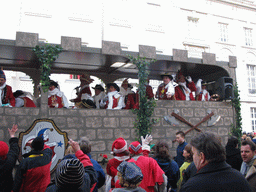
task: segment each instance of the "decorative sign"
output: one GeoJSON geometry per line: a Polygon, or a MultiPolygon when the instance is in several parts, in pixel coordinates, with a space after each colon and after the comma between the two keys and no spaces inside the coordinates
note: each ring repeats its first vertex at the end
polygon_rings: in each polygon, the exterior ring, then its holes
{"type": "Polygon", "coordinates": [[[67,133],[66,132],[62,132],[55,124],[53,120],[49,119],[39,119],[34,121],[31,127],[26,131],[19,134],[19,146],[21,150],[21,152],[19,160],[22,160],[21,154],[22,155],[31,151],[31,148],[28,142],[39,136],[42,136],[46,145],[48,145],[53,152],[52,163],[50,170],[51,170],[51,174],[54,171],[57,165],[61,160],[64,156],[66,147],[67,147],[68,143],[67,133]]]}

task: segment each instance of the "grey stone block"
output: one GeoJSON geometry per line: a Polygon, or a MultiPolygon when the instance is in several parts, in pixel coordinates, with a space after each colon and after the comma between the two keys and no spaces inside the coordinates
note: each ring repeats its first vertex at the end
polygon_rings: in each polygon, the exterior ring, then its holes
{"type": "Polygon", "coordinates": [[[4,109],[4,107],[0,107],[0,114],[3,114],[4,112],[5,107],[4,109]]]}
{"type": "Polygon", "coordinates": [[[218,115],[219,115],[223,117],[224,116],[228,116],[229,115],[228,110],[229,109],[218,109],[218,115]]]}
{"type": "Polygon", "coordinates": [[[104,141],[91,141],[91,150],[96,152],[99,151],[105,151],[106,149],[106,145],[104,141]]]}
{"type": "Polygon", "coordinates": [[[83,128],[84,126],[84,120],[82,118],[74,117],[68,117],[67,120],[67,127],[70,128],[83,128]]]}
{"type": "Polygon", "coordinates": [[[125,116],[123,117],[132,116],[136,116],[130,111],[132,110],[127,110],[121,109],[123,110],[104,110],[107,112],[107,116],[125,116]]]}
{"type": "Polygon", "coordinates": [[[121,117],[120,120],[120,127],[134,127],[135,118],[134,120],[134,118],[126,117],[121,117]]]}
{"type": "Polygon", "coordinates": [[[203,102],[197,101],[175,101],[175,107],[200,107],[198,108],[202,107],[203,103],[202,105],[203,102]]]}
{"type": "MultiPolygon", "coordinates": [[[[3,141],[5,137],[4,134],[4,132],[1,128],[0,131],[0,140],[3,141]]],[[[11,129],[11,128],[10,127],[10,129],[11,129]]]]}
{"type": "Polygon", "coordinates": [[[139,46],[139,55],[141,58],[156,59],[156,48],[152,46],[140,45],[139,46]]]}
{"type": "Polygon", "coordinates": [[[237,57],[235,56],[229,56],[229,67],[232,68],[237,68],[237,57]]]}
{"type": "Polygon", "coordinates": [[[175,101],[169,100],[160,100],[156,101],[157,106],[156,104],[156,106],[162,108],[160,107],[170,108],[174,107],[174,105],[175,101]]]}
{"type": "Polygon", "coordinates": [[[231,126],[233,123],[233,117],[224,117],[224,125],[229,126],[231,126]]]}
{"type": "Polygon", "coordinates": [[[7,127],[11,128],[12,126],[16,121],[14,120],[16,120],[15,116],[0,116],[0,123],[1,127],[7,127]]]}
{"type": "Polygon", "coordinates": [[[229,131],[228,128],[218,128],[218,135],[223,136],[228,135],[229,131]]]}
{"type": "Polygon", "coordinates": [[[173,61],[188,62],[188,52],[187,50],[173,49],[173,61]]]}
{"type": "Polygon", "coordinates": [[[27,47],[36,47],[34,46],[38,45],[38,41],[39,37],[38,33],[34,33],[20,32],[16,32],[16,39],[15,44],[16,46],[27,47]]]}
{"type": "MultiPolygon", "coordinates": [[[[189,121],[191,124],[195,126],[197,124],[202,120],[199,118],[190,118],[189,121]]],[[[198,126],[198,128],[203,125],[201,124],[198,126]]],[[[187,127],[192,128],[190,126],[187,127]]]]}
{"type": "Polygon", "coordinates": [[[49,117],[49,119],[52,119],[55,123],[58,128],[66,128],[67,126],[67,118],[65,117],[61,117],[55,116],[53,117],[49,117]]]}
{"type": "Polygon", "coordinates": [[[102,54],[111,55],[121,55],[121,46],[120,42],[104,41],[102,41],[102,54]]]}
{"type": "Polygon", "coordinates": [[[87,127],[98,128],[102,127],[102,117],[87,117],[85,122],[86,126],[87,127]]]}
{"type": "Polygon", "coordinates": [[[153,138],[166,138],[166,129],[156,129],[152,130],[152,133],[151,134],[153,138]]]}
{"type": "Polygon", "coordinates": [[[206,112],[205,109],[201,108],[195,108],[194,113],[196,117],[202,117],[206,116],[206,112]]]}
{"type": "Polygon", "coordinates": [[[79,115],[84,116],[99,116],[103,117],[101,116],[106,116],[107,112],[108,111],[101,109],[103,110],[89,109],[76,109],[77,112],[79,112],[79,115]]]}
{"type": "Polygon", "coordinates": [[[78,139],[78,133],[77,129],[63,129],[63,131],[67,133],[67,136],[69,139],[76,140],[78,139]]]}
{"type": "Polygon", "coordinates": [[[193,117],[193,108],[182,108],[181,113],[182,115],[180,116],[187,117],[193,117]]]}
{"type": "Polygon", "coordinates": [[[157,116],[166,116],[167,114],[167,109],[165,108],[155,108],[154,111],[154,115],[157,116]]]}
{"type": "Polygon", "coordinates": [[[119,119],[114,117],[107,117],[103,119],[103,123],[104,127],[117,128],[119,127],[119,119]]]}
{"type": "Polygon", "coordinates": [[[211,53],[202,52],[202,58],[203,64],[216,64],[216,55],[211,53]]]}
{"type": "Polygon", "coordinates": [[[100,139],[112,139],[113,137],[113,129],[98,129],[97,132],[97,138],[100,139]]]}
{"type": "Polygon", "coordinates": [[[94,129],[80,129],[79,132],[79,137],[81,138],[85,136],[88,138],[90,139],[88,140],[95,140],[96,138],[96,130],[94,129]]]}
{"type": "Polygon", "coordinates": [[[127,128],[126,129],[122,128],[124,129],[115,129],[114,131],[114,135],[116,138],[123,137],[125,139],[127,139],[131,137],[131,129],[127,128]]]}
{"type": "Polygon", "coordinates": [[[67,109],[61,108],[55,108],[57,109],[53,108],[49,108],[49,115],[63,116],[64,114],[64,110],[68,110],[67,109]]]}
{"type": "Polygon", "coordinates": [[[17,119],[17,123],[18,127],[25,127],[23,128],[28,129],[37,118],[36,117],[24,116],[17,116],[16,119],[17,119]]]}
{"type": "Polygon", "coordinates": [[[81,38],[73,37],[61,36],[61,48],[62,46],[63,50],[74,51],[81,51],[81,38]]]}

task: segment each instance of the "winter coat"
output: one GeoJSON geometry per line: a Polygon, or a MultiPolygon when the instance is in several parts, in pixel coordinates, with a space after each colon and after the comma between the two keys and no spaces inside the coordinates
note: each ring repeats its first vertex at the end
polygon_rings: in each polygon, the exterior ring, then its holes
{"type": "Polygon", "coordinates": [[[249,184],[244,177],[240,172],[234,169],[224,161],[220,162],[211,162],[206,165],[203,167],[191,178],[183,185],[180,191],[183,192],[251,192],[251,190],[249,184]]]}
{"type": "Polygon", "coordinates": [[[176,192],[177,187],[177,183],[179,179],[179,168],[177,163],[173,160],[165,159],[155,158],[158,164],[165,173],[168,179],[167,188],[167,192],[171,187],[171,192],[176,192]]]}
{"type": "Polygon", "coordinates": [[[9,141],[10,148],[6,159],[4,160],[0,160],[0,192],[10,192],[12,188],[13,184],[13,179],[12,172],[18,158],[19,150],[18,142],[18,138],[11,138],[9,141]]]}
{"type": "Polygon", "coordinates": [[[184,158],[185,159],[183,155],[183,151],[185,147],[187,144],[185,141],[183,143],[178,145],[176,152],[177,152],[177,155],[174,159],[177,163],[180,168],[181,166],[184,162],[184,158]]]}
{"type": "Polygon", "coordinates": [[[45,191],[50,182],[50,171],[52,155],[53,153],[51,149],[46,145],[44,145],[44,149],[41,151],[32,151],[29,153],[24,155],[25,157],[21,162],[16,172],[14,183],[13,191],[16,192],[30,192],[45,191]]]}
{"type": "Polygon", "coordinates": [[[240,171],[241,165],[243,161],[242,159],[240,150],[237,148],[232,147],[230,146],[226,146],[226,161],[230,166],[231,164],[231,167],[239,171],[240,171]]]}

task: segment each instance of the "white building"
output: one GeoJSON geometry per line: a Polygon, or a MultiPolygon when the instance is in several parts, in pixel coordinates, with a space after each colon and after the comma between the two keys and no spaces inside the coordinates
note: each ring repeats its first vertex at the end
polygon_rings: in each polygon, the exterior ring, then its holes
{"type": "MultiPolygon", "coordinates": [[[[249,0],[199,0],[195,1],[189,0],[107,0],[109,1],[99,0],[92,1],[86,0],[62,1],[57,0],[53,1],[46,0],[41,2],[30,0],[10,0],[1,3],[0,14],[1,26],[0,39],[15,40],[17,31],[33,33],[38,33],[40,41],[58,44],[61,42],[61,36],[79,37],[82,41],[82,45],[89,47],[101,48],[102,40],[109,41],[120,42],[122,50],[138,52],[139,45],[147,45],[156,47],[157,54],[172,55],[172,49],[183,49],[188,50],[188,57],[198,58],[202,58],[202,52],[211,53],[216,53],[216,61],[228,61],[229,56],[237,56],[237,62],[236,76],[241,97],[243,125],[243,130],[248,132],[252,131],[256,131],[256,42],[256,5],[255,1],[249,0]]],[[[60,83],[61,89],[69,99],[75,95],[71,90],[79,84],[78,80],[70,80],[70,75],[64,75],[61,79],[52,74],[52,78],[60,83]]],[[[14,90],[29,87],[27,79],[19,74],[11,73],[7,82],[12,85],[14,90]],[[23,83],[17,82],[22,79],[23,83]]]]}

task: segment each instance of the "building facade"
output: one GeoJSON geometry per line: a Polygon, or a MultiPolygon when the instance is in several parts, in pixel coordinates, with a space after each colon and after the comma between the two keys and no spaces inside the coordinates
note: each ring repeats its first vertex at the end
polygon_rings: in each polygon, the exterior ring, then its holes
{"type": "MultiPolygon", "coordinates": [[[[0,39],[11,40],[16,40],[16,32],[38,33],[39,37],[39,42],[47,42],[56,44],[60,44],[62,36],[81,38],[81,45],[90,48],[101,48],[103,41],[119,42],[121,47],[122,51],[139,52],[139,45],[146,45],[155,47],[155,50],[158,55],[173,55],[173,49],[178,49],[187,50],[188,58],[202,59],[202,53],[212,53],[216,56],[216,61],[229,61],[230,56],[235,56],[237,60],[236,77],[232,77],[237,81],[241,96],[242,118],[243,130],[248,132],[255,131],[256,127],[256,46],[255,42],[256,32],[256,5],[255,1],[243,0],[199,0],[195,1],[187,0],[143,0],[139,1],[131,0],[111,0],[107,1],[99,0],[94,1],[84,0],[75,0],[71,2],[55,1],[51,1],[47,0],[40,3],[30,0],[13,0],[2,3],[0,14],[2,29],[0,33],[0,39]]],[[[77,86],[76,80],[71,82],[65,80],[71,79],[67,73],[63,81],[60,82],[61,87],[66,87],[66,84],[70,84],[70,89],[77,86]]]]}

